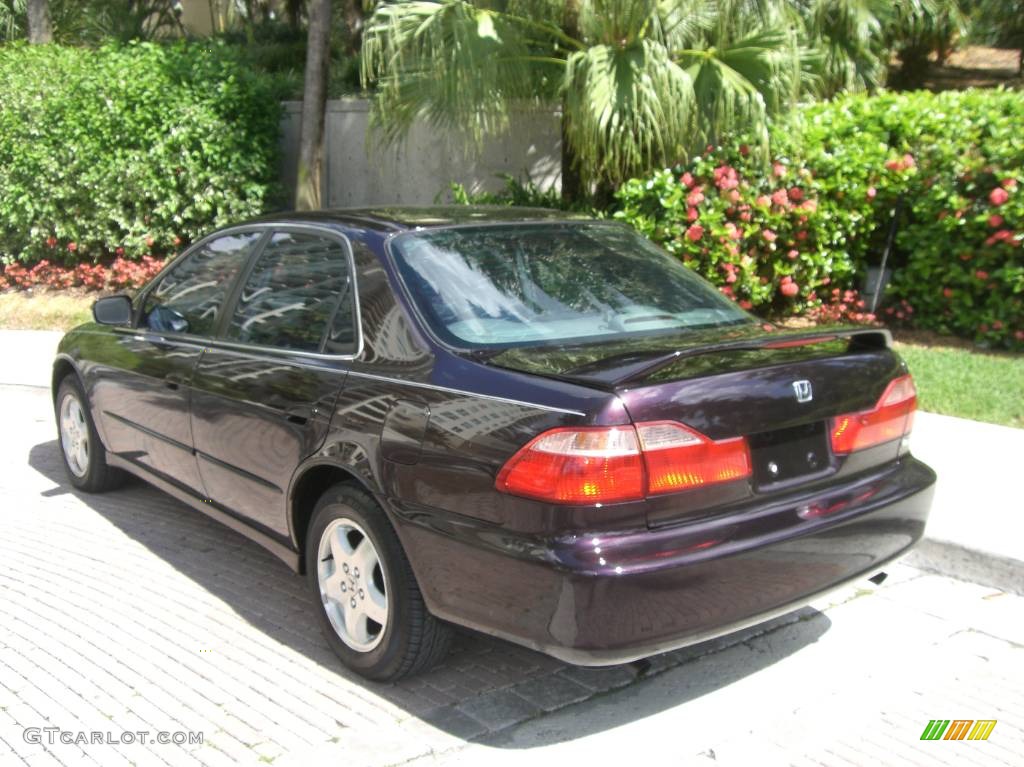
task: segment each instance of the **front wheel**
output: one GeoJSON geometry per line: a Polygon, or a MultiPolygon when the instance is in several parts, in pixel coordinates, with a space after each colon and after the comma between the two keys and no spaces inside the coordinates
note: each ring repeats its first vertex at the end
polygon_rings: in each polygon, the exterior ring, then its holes
{"type": "Polygon", "coordinates": [[[124,476],[122,472],[109,466],[106,462],[105,450],[100,440],[88,407],[88,402],[78,379],[73,375],[67,375],[60,384],[55,402],[55,412],[58,428],[58,436],[63,460],[69,480],[75,488],[89,492],[101,492],[115,488],[123,482],[124,476]]]}
{"type": "Polygon", "coordinates": [[[390,681],[425,670],[446,656],[452,629],[429,614],[411,568],[399,541],[383,511],[370,496],[350,485],[340,484],[327,491],[317,503],[310,526],[306,547],[307,577],[327,641],[345,665],[365,677],[379,681],[390,681]]]}

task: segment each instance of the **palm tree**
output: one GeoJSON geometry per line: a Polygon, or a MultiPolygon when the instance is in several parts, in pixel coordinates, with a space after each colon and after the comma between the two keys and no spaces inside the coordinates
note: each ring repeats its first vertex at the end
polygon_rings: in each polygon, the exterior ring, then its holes
{"type": "Polygon", "coordinates": [[[774,0],[570,0],[509,0],[505,2],[441,0],[381,3],[364,28],[363,81],[378,83],[373,120],[385,141],[401,140],[418,117],[438,127],[463,129],[478,145],[484,136],[508,130],[510,113],[519,106],[560,103],[563,129],[563,195],[576,192],[565,183],[578,170],[584,183],[614,185],[636,174],[677,162],[736,131],[750,132],[764,154],[767,150],[767,122],[771,115],[793,106],[806,82],[807,51],[800,44],[802,24],[792,4],[774,0]]]}
{"type": "Polygon", "coordinates": [[[321,193],[321,178],[324,125],[326,109],[330,43],[331,0],[310,0],[308,4],[309,15],[307,53],[304,80],[304,92],[302,105],[295,205],[298,210],[316,210],[322,206],[321,193]]]}

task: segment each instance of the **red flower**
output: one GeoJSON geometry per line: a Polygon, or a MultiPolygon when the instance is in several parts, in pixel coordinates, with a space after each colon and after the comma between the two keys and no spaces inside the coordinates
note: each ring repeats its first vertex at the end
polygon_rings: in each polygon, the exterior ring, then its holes
{"type": "Polygon", "coordinates": [[[1009,194],[1005,189],[998,187],[990,191],[989,198],[990,203],[995,206],[999,206],[1005,203],[1009,199],[1009,194]]]}
{"type": "Polygon", "coordinates": [[[743,157],[747,157],[750,151],[749,146],[745,144],[741,144],[739,147],[739,152],[743,157]]]}
{"type": "Polygon", "coordinates": [[[949,299],[954,295],[954,291],[949,287],[945,287],[942,292],[945,298],[949,299]]]}
{"type": "Polygon", "coordinates": [[[1024,341],[1024,330],[1019,330],[1015,331],[1014,336],[1017,340],[1024,341]]]}
{"type": "Polygon", "coordinates": [[[987,280],[989,277],[989,273],[983,270],[976,270],[975,277],[979,280],[987,280]]]}
{"type": "Polygon", "coordinates": [[[780,286],[780,292],[787,297],[795,297],[799,292],[799,287],[797,283],[792,281],[790,277],[785,277],[780,286]]]}
{"type": "Polygon", "coordinates": [[[70,242],[67,246],[67,250],[70,252],[76,252],[78,247],[76,242],[70,242]]]}
{"type": "Polygon", "coordinates": [[[686,231],[686,237],[691,241],[695,242],[701,239],[704,233],[703,227],[697,224],[692,224],[686,231]]]}
{"type": "Polygon", "coordinates": [[[124,248],[123,247],[119,247],[115,249],[115,254],[118,256],[123,256],[124,252],[124,248]]]}
{"type": "Polygon", "coordinates": [[[788,195],[791,200],[798,202],[803,198],[803,191],[798,187],[793,187],[788,190],[788,195]]]}
{"type": "Polygon", "coordinates": [[[687,213],[687,220],[690,222],[696,221],[699,216],[698,210],[694,207],[689,207],[687,213]]]}
{"type": "Polygon", "coordinates": [[[47,246],[52,249],[56,246],[57,242],[56,237],[50,236],[45,241],[47,246]]]}
{"type": "Polygon", "coordinates": [[[992,324],[992,329],[998,331],[1002,330],[1003,328],[1003,324],[1000,320],[995,320],[992,324]]]}
{"type": "Polygon", "coordinates": [[[807,239],[808,233],[802,230],[796,233],[796,239],[799,241],[803,241],[807,239]]]}
{"type": "Polygon", "coordinates": [[[180,246],[180,245],[182,241],[181,241],[180,237],[176,236],[173,239],[173,243],[175,247],[180,246]]]}
{"type": "Polygon", "coordinates": [[[742,309],[750,311],[753,307],[751,301],[743,299],[739,301],[739,305],[742,309]]]}
{"type": "Polygon", "coordinates": [[[145,241],[147,246],[147,247],[151,248],[152,247],[154,243],[154,239],[151,237],[147,237],[145,241]]]}
{"type": "Polygon", "coordinates": [[[990,227],[995,228],[999,228],[1004,223],[1004,219],[1001,215],[993,214],[988,217],[988,223],[990,227]]]}

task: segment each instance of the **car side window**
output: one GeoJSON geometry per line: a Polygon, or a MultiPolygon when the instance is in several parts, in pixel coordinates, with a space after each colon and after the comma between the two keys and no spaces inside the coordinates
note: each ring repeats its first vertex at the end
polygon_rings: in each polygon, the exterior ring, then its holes
{"type": "Polygon", "coordinates": [[[227,333],[228,340],[306,352],[319,352],[326,342],[328,353],[341,354],[353,352],[356,345],[353,315],[352,282],[347,249],[341,241],[329,236],[303,233],[277,232],[263,250],[241,290],[227,333]]]}
{"type": "Polygon", "coordinates": [[[214,330],[217,314],[234,280],[262,235],[261,231],[220,236],[209,241],[167,272],[145,298],[139,326],[156,331],[208,335],[214,330]]]}

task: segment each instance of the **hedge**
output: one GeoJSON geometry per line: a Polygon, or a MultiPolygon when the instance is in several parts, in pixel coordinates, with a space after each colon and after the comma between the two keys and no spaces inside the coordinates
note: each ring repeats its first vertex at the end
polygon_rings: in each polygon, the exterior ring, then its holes
{"type": "Polygon", "coordinates": [[[0,46],[0,258],[5,262],[71,264],[172,253],[210,228],[260,214],[273,190],[280,108],[267,78],[250,72],[228,46],[180,43],[163,45],[141,43],[92,49],[51,46],[0,46]]]}
{"type": "Polygon", "coordinates": [[[1024,134],[1024,93],[1003,90],[973,90],[961,92],[858,95],[806,106],[772,131],[776,161],[767,169],[749,159],[741,142],[711,149],[687,165],[628,182],[619,190],[617,214],[715,282],[746,307],[770,314],[815,313],[859,321],[872,320],[850,289],[861,285],[867,266],[878,264],[897,204],[902,208],[890,264],[894,271],[883,318],[971,338],[985,345],[1024,348],[1024,134]]]}

